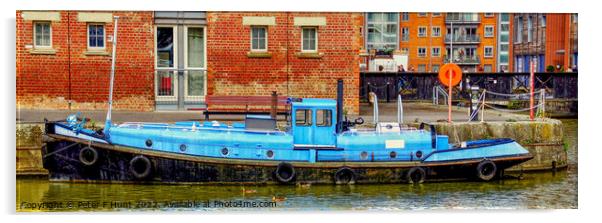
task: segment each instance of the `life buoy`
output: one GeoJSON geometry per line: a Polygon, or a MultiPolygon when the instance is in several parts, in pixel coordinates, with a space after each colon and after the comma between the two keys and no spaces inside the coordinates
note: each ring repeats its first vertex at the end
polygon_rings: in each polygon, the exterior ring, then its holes
{"type": "Polygon", "coordinates": [[[354,171],[351,168],[347,167],[342,167],[335,172],[334,176],[335,184],[355,184],[356,180],[356,175],[354,171]]]}
{"type": "Polygon", "coordinates": [[[489,160],[482,160],[476,167],[476,175],[479,179],[484,181],[488,181],[494,178],[497,172],[497,168],[495,163],[489,160]]]}
{"type": "Polygon", "coordinates": [[[85,146],[87,147],[82,148],[79,153],[79,161],[86,166],[91,166],[95,164],[98,160],[98,152],[93,148],[89,146],[85,146]]]}
{"type": "Polygon", "coordinates": [[[461,68],[457,65],[452,63],[447,63],[449,64],[445,64],[440,68],[438,77],[441,84],[445,86],[449,87],[450,82],[450,78],[451,80],[451,86],[455,86],[455,85],[459,84],[462,78],[462,72],[461,68]],[[450,75],[451,72],[451,77],[450,75]]]}
{"type": "Polygon", "coordinates": [[[277,168],[274,173],[274,175],[277,181],[281,183],[288,183],[293,181],[296,175],[294,168],[290,163],[283,162],[278,164],[277,168]]]}
{"type": "Polygon", "coordinates": [[[426,178],[426,172],[424,168],[420,167],[412,167],[406,174],[405,178],[407,183],[410,184],[420,184],[424,182],[426,178]]]}
{"type": "Polygon", "coordinates": [[[151,162],[148,158],[142,155],[138,155],[133,158],[132,159],[129,164],[129,168],[130,172],[134,175],[134,177],[138,179],[142,179],[147,177],[150,175],[152,167],[151,162]]]}

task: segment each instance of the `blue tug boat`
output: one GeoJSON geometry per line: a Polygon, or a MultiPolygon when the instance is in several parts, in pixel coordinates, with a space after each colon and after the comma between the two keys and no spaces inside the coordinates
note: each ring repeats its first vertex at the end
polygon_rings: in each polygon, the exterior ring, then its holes
{"type": "Polygon", "coordinates": [[[343,117],[343,80],[337,82],[337,99],[288,98],[289,113],[286,127],[280,131],[274,116],[247,115],[244,122],[227,125],[216,121],[163,123],[150,123],[128,122],[114,125],[111,120],[111,108],[118,18],[115,18],[113,53],[109,99],[109,108],[104,129],[100,131],[83,128],[87,119],[72,115],[63,121],[47,121],[45,125],[45,145],[42,149],[44,167],[49,171],[49,179],[55,181],[96,182],[175,183],[241,183],[264,184],[323,183],[332,184],[379,183],[420,183],[427,181],[458,179],[474,179],[486,181],[502,176],[503,170],[534,158],[528,151],[512,139],[492,139],[464,142],[457,145],[449,144],[448,136],[436,134],[434,126],[422,123],[419,129],[404,127],[399,123],[377,124],[377,128],[369,129],[354,128],[364,122],[361,118],[351,121],[343,117]]]}
{"type": "Polygon", "coordinates": [[[337,100],[329,99],[290,99],[290,121],[286,130],[277,130],[275,119],[269,116],[247,115],[244,123],[223,124],[216,121],[196,122],[177,122],[173,124],[129,122],[115,125],[108,120],[103,132],[82,128],[85,121],[73,114],[64,121],[46,123],[47,144],[43,151],[45,168],[49,170],[51,180],[81,181],[221,183],[331,183],[343,184],[364,183],[421,183],[426,180],[465,179],[491,180],[502,173],[504,169],[526,161],[532,158],[528,151],[512,139],[492,139],[464,142],[459,145],[448,144],[448,136],[437,134],[434,127],[423,123],[419,129],[390,125],[374,129],[358,129],[354,126],[364,122],[360,119],[353,122],[342,118],[342,101],[343,83],[339,79],[337,100]],[[430,127],[430,131],[425,131],[424,126],[430,127]]]}

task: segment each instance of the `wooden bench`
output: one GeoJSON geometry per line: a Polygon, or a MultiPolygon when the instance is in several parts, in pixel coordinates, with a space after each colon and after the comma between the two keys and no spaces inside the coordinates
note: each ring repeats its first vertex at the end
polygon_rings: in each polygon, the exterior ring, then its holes
{"type": "Polygon", "coordinates": [[[276,115],[279,114],[284,115],[287,119],[289,110],[288,107],[288,97],[284,96],[223,96],[207,95],[206,100],[207,108],[203,109],[205,120],[209,120],[209,115],[214,114],[271,114],[274,102],[276,103],[275,108],[276,115]]]}

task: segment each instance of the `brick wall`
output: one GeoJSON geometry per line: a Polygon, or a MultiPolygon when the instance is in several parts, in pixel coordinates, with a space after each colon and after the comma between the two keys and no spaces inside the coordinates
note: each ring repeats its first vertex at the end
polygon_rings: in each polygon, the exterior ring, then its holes
{"type": "Polygon", "coordinates": [[[345,85],[345,109],[351,114],[359,114],[359,51],[363,44],[360,36],[362,20],[362,15],[358,13],[266,13],[208,12],[207,48],[208,66],[208,95],[270,95],[271,91],[276,91],[280,94],[295,97],[322,98],[336,98],[336,80],[340,78],[344,79],[345,85]],[[244,16],[253,16],[274,17],[276,24],[267,26],[268,50],[269,56],[260,58],[249,56],[250,46],[250,25],[243,25],[244,16]],[[318,27],[318,55],[301,55],[301,26],[294,26],[294,17],[325,17],[326,25],[318,27]]]}
{"type": "MultiPolygon", "coordinates": [[[[41,109],[106,109],[108,96],[109,78],[111,63],[111,44],[108,40],[113,32],[113,22],[101,23],[105,25],[106,40],[104,53],[93,55],[88,52],[87,45],[87,22],[77,20],[79,11],[59,11],[60,19],[56,21],[51,21],[52,33],[52,49],[56,52],[37,54],[33,48],[33,24],[34,20],[24,19],[21,11],[17,11],[16,17],[17,29],[17,61],[16,67],[17,75],[17,109],[24,109],[32,108],[41,109]]],[[[154,110],[154,37],[152,12],[113,12],[112,15],[120,16],[119,25],[114,94],[114,110],[127,110],[150,111],[154,110]]]]}

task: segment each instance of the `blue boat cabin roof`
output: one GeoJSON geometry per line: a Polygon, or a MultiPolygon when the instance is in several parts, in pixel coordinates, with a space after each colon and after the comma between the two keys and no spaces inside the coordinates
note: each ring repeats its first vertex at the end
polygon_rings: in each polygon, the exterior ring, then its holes
{"type": "Polygon", "coordinates": [[[332,99],[327,99],[309,98],[303,98],[301,102],[294,102],[291,104],[295,107],[320,107],[322,108],[327,107],[331,108],[332,107],[336,107],[336,100],[332,99]]]}

